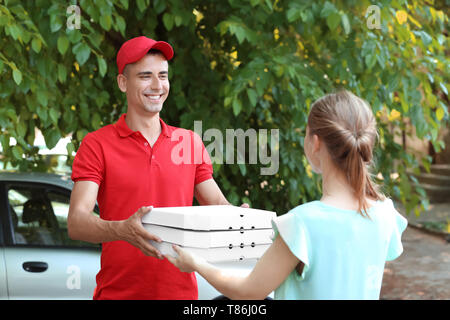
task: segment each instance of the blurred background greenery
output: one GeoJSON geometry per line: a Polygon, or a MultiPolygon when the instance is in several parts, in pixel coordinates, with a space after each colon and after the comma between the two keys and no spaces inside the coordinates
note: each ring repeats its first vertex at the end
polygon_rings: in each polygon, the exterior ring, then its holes
{"type": "Polygon", "coordinates": [[[36,1],[0,0],[0,125],[3,168],[49,172],[69,170],[75,153],[85,135],[105,125],[114,123],[127,108],[124,94],[116,86],[117,69],[115,61],[117,52],[123,41],[141,35],[170,42],[176,54],[170,65],[171,92],[160,115],[170,125],[193,129],[195,120],[203,120],[203,131],[215,127],[224,132],[228,128],[280,129],[280,163],[277,175],[260,175],[261,164],[214,164],[214,176],[227,198],[234,204],[248,202],[252,206],[284,213],[294,206],[320,197],[320,177],[312,173],[303,153],[303,142],[308,111],[312,101],[328,93],[344,87],[370,102],[378,121],[380,137],[377,147],[373,173],[388,195],[402,202],[408,212],[418,213],[428,207],[428,197],[415,176],[421,171],[427,171],[445,146],[441,133],[449,124],[448,81],[448,1],[401,0],[387,1],[335,0],[331,1],[245,0],[211,1],[154,0],[36,1]],[[57,158],[43,155],[35,140],[41,131],[45,149],[52,149],[65,137],[67,157],[57,158]],[[80,9],[80,29],[69,28],[66,22],[73,23],[76,13],[68,7],[72,4],[80,9]],[[407,141],[427,142],[429,151],[416,153],[407,141]]]}

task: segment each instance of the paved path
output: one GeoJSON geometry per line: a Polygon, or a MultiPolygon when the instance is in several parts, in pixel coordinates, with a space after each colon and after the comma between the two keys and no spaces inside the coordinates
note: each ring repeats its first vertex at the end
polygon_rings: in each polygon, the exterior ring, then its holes
{"type": "Polygon", "coordinates": [[[386,263],[380,299],[418,299],[422,300],[427,299],[450,299],[450,244],[442,237],[435,236],[418,229],[409,226],[402,235],[402,240],[404,251],[400,257],[393,261],[386,263]]]}

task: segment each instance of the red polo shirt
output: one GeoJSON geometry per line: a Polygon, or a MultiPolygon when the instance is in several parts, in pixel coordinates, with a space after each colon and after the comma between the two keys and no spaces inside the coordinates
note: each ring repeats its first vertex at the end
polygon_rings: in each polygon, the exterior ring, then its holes
{"type": "MultiPolygon", "coordinates": [[[[143,206],[165,207],[172,206],[192,206],[195,185],[211,178],[213,171],[210,159],[199,136],[188,130],[168,126],[160,119],[162,131],[152,148],[140,132],[130,130],[125,121],[126,114],[122,114],[117,123],[106,126],[85,136],[75,157],[72,169],[72,181],[92,181],[100,185],[97,199],[101,218],[107,220],[125,220],[143,206]]],[[[198,299],[197,283],[194,273],[182,273],[168,261],[146,256],[138,249],[123,240],[102,243],[101,268],[96,278],[98,284],[93,299],[198,299]]]]}

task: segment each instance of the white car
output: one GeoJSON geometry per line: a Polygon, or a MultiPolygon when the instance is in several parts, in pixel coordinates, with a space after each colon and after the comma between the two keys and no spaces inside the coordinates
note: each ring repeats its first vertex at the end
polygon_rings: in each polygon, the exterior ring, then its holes
{"type": "MultiPolygon", "coordinates": [[[[101,245],[69,239],[67,231],[67,218],[73,184],[70,177],[51,174],[31,173],[0,172],[0,299],[91,299],[96,285],[95,277],[100,267],[101,245]]],[[[215,264],[237,275],[246,275],[251,271],[256,263],[256,259],[222,263],[215,264]]],[[[220,299],[225,298],[197,273],[199,300],[220,299]]],[[[98,214],[97,206],[94,211],[98,214]]]]}

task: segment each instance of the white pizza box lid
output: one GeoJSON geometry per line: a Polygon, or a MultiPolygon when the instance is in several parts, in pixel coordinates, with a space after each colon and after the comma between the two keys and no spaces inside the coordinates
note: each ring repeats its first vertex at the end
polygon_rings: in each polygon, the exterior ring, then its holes
{"type": "Polygon", "coordinates": [[[272,228],[271,222],[276,216],[275,212],[257,209],[240,207],[228,205],[213,205],[209,206],[172,207],[154,208],[142,218],[142,223],[153,224],[193,230],[216,230],[267,229],[272,228]]]}
{"type": "MultiPolygon", "coordinates": [[[[213,263],[217,262],[234,261],[238,261],[250,259],[259,259],[270,246],[270,244],[259,244],[261,245],[247,246],[219,247],[213,248],[204,248],[182,247],[183,249],[187,250],[192,253],[203,258],[208,262],[213,263]]],[[[163,242],[159,243],[154,241],[150,241],[151,244],[160,251],[161,254],[165,255],[167,254],[176,257],[177,253],[172,249],[172,243],[167,242],[163,242]]]]}
{"type": "Polygon", "coordinates": [[[150,224],[143,224],[144,228],[150,233],[159,237],[161,240],[182,246],[191,247],[202,248],[225,247],[232,246],[268,244],[272,244],[273,229],[234,230],[218,231],[198,231],[175,228],[150,224]]]}

